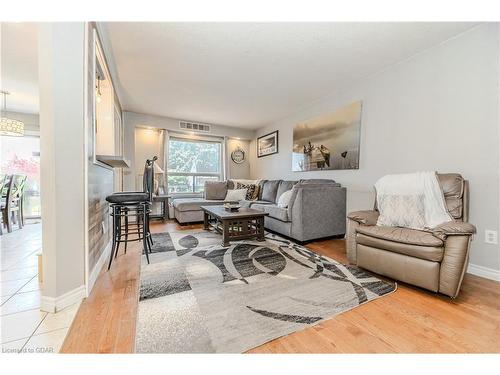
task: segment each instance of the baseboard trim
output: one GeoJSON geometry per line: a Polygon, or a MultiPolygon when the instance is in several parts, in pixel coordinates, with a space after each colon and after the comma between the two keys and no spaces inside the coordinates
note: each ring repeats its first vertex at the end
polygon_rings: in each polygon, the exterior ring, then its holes
{"type": "Polygon", "coordinates": [[[55,313],[62,310],[67,307],[76,303],[79,302],[86,297],[86,289],[85,285],[82,285],[58,297],[41,296],[41,310],[46,312],[55,313]]]}
{"type": "Polygon", "coordinates": [[[473,264],[469,264],[468,266],[467,273],[493,280],[498,281],[500,281],[500,270],[498,270],[486,267],[473,264]]]}
{"type": "Polygon", "coordinates": [[[108,259],[111,251],[112,243],[113,242],[109,241],[103,252],[101,254],[96,264],[90,274],[87,287],[87,296],[91,294],[90,293],[93,288],[102,268],[108,259]]]}

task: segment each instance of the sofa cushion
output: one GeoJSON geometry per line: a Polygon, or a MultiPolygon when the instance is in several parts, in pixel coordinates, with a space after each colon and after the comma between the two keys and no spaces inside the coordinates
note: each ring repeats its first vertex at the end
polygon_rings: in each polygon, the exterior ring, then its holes
{"type": "Polygon", "coordinates": [[[301,179],[299,182],[302,184],[320,184],[331,183],[335,184],[336,183],[335,180],[331,179],[301,179]]]}
{"type": "Polygon", "coordinates": [[[463,198],[465,181],[461,175],[456,173],[450,173],[446,174],[436,174],[443,193],[448,211],[454,219],[461,219],[463,214],[463,198]]]}
{"type": "Polygon", "coordinates": [[[224,200],[226,196],[228,188],[227,186],[227,182],[223,181],[206,181],[205,184],[204,191],[204,195],[205,199],[210,200],[224,200]]]}
{"type": "Polygon", "coordinates": [[[384,250],[398,253],[422,259],[433,261],[441,261],[443,257],[443,241],[437,238],[430,233],[406,228],[375,226],[368,226],[360,225],[356,230],[356,243],[384,250]]]}
{"type": "Polygon", "coordinates": [[[275,199],[275,201],[277,204],[280,197],[283,193],[287,191],[292,190],[293,186],[298,182],[296,181],[282,181],[284,180],[280,181],[277,191],[275,199]]]}
{"type": "Polygon", "coordinates": [[[321,186],[325,185],[337,187],[341,187],[341,184],[334,181],[335,180],[319,179],[302,179],[304,180],[300,180],[297,184],[297,186],[321,186]]]}
{"type": "Polygon", "coordinates": [[[262,189],[261,200],[272,202],[275,202],[278,188],[281,181],[282,180],[270,180],[264,182],[261,189],[262,189]]]}
{"type": "MultiPolygon", "coordinates": [[[[175,209],[182,212],[189,211],[197,211],[201,210],[200,206],[217,205],[221,205],[225,203],[225,200],[207,200],[203,198],[178,198],[173,200],[172,204],[175,209]]],[[[234,202],[233,200],[229,202],[234,202]]]]}
{"type": "Polygon", "coordinates": [[[463,194],[464,184],[464,179],[460,174],[454,173],[443,174],[439,173],[437,176],[440,185],[443,191],[444,196],[447,198],[462,198],[463,194]]]}
{"type": "Polygon", "coordinates": [[[277,205],[271,204],[253,204],[252,207],[254,209],[260,210],[265,212],[269,214],[269,216],[278,220],[285,222],[289,222],[288,210],[285,208],[278,207],[277,205]]]}
{"type": "Polygon", "coordinates": [[[448,211],[454,219],[458,219],[462,218],[463,212],[462,208],[463,206],[462,199],[456,198],[445,198],[446,206],[448,210],[448,211]]]}
{"type": "Polygon", "coordinates": [[[272,202],[257,200],[244,200],[239,202],[242,208],[243,207],[248,208],[252,207],[252,209],[255,204],[273,204],[272,202]]]}
{"type": "Polygon", "coordinates": [[[428,232],[406,228],[381,226],[368,226],[362,225],[357,228],[357,232],[370,236],[386,240],[402,243],[412,244],[420,246],[425,246],[438,247],[443,246],[443,241],[428,232]]]}

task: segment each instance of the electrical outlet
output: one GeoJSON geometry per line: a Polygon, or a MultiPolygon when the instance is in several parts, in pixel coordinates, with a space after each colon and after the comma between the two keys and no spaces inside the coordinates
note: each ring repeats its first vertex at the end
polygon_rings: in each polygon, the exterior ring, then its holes
{"type": "Polygon", "coordinates": [[[498,233],[497,231],[489,230],[485,230],[485,243],[492,244],[498,244],[498,233]]]}

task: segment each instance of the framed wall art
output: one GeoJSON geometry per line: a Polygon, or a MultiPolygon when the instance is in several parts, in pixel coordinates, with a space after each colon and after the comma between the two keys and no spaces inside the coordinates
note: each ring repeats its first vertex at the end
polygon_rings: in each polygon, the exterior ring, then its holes
{"type": "Polygon", "coordinates": [[[359,169],[360,134],[362,102],[358,101],[339,109],[331,114],[324,115],[295,125],[293,133],[292,171],[332,170],[353,169],[359,169]]]}
{"type": "Polygon", "coordinates": [[[258,158],[271,155],[278,153],[278,130],[273,132],[257,138],[257,154],[258,158]]]}

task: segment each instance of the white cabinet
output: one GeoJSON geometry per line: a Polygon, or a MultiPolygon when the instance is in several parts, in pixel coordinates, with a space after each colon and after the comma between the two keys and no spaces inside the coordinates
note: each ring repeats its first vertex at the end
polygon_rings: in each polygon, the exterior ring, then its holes
{"type": "Polygon", "coordinates": [[[94,78],[95,100],[95,122],[94,126],[95,134],[95,155],[109,155],[116,156],[117,147],[116,143],[115,115],[115,107],[114,90],[110,75],[107,67],[105,58],[98,38],[95,36],[95,69],[94,78]]]}

